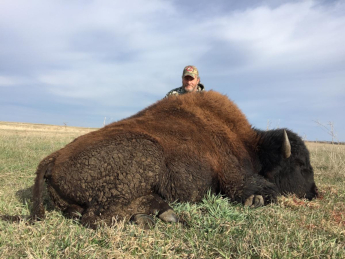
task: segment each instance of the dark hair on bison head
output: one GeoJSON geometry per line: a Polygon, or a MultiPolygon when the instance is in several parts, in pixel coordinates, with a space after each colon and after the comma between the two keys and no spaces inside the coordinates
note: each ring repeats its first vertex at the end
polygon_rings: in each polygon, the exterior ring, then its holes
{"type": "Polygon", "coordinates": [[[296,134],[288,130],[284,129],[266,131],[256,130],[260,138],[258,148],[258,154],[262,167],[259,174],[263,176],[278,187],[280,193],[285,195],[290,193],[294,193],[300,198],[305,198],[310,200],[318,196],[318,190],[314,181],[314,172],[310,162],[310,157],[309,152],[301,138],[296,134]],[[284,130],[287,134],[291,149],[291,154],[289,157],[285,157],[283,144],[284,142],[284,130]]]}

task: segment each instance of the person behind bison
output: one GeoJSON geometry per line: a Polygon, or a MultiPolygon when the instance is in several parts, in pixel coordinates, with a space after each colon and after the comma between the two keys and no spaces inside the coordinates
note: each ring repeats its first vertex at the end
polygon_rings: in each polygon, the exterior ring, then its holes
{"type": "Polygon", "coordinates": [[[182,76],[182,86],[178,88],[176,88],[168,92],[165,97],[167,97],[171,95],[179,95],[192,92],[200,92],[204,91],[204,85],[200,83],[200,79],[198,69],[194,66],[189,65],[184,68],[182,76]]]}

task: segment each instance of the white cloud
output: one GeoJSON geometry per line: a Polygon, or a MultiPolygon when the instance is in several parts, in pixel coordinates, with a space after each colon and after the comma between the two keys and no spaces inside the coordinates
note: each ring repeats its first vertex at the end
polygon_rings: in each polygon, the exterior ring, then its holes
{"type": "Polygon", "coordinates": [[[18,85],[24,85],[29,83],[31,82],[27,79],[19,77],[9,76],[0,76],[0,87],[8,87],[18,85]]]}
{"type": "Polygon", "coordinates": [[[6,76],[0,76],[0,86],[7,86],[16,85],[18,83],[16,79],[17,78],[6,77],[8,76],[4,77],[6,76]]]}
{"type": "MultiPolygon", "coordinates": [[[[2,23],[6,22],[17,37],[12,44],[8,44],[2,49],[21,53],[21,60],[27,58],[41,64],[35,71],[40,81],[44,82],[54,76],[55,88],[61,83],[62,88],[66,86],[78,88],[94,83],[103,84],[106,77],[111,84],[126,85],[128,72],[134,70],[130,73],[132,84],[140,88],[141,81],[159,74],[162,81],[167,80],[172,71],[181,70],[181,65],[202,59],[203,55],[212,51],[215,55],[225,50],[214,49],[215,42],[222,41],[229,45],[221,45],[225,48],[231,48],[232,44],[239,45],[249,58],[247,62],[238,65],[228,73],[234,74],[271,69],[302,70],[312,70],[333,62],[343,62],[345,58],[345,50],[343,46],[345,39],[345,16],[334,15],[340,9],[344,10],[344,5],[340,4],[330,9],[318,8],[312,0],[282,5],[276,8],[262,7],[252,8],[227,14],[220,12],[204,21],[201,16],[197,21],[194,16],[189,17],[178,11],[172,2],[134,0],[130,1],[108,1],[66,2],[62,5],[59,1],[43,1],[37,0],[28,2],[23,0],[17,9],[18,2],[7,1],[0,13],[2,23]],[[167,72],[157,73],[159,67],[164,67],[167,72]],[[49,66],[60,66],[60,71],[49,66]]],[[[159,85],[151,85],[150,89],[163,89],[159,85]]],[[[64,95],[69,93],[63,90],[64,95]]]]}
{"type": "MultiPolygon", "coordinates": [[[[253,70],[257,69],[262,70],[268,67],[285,66],[297,65],[298,69],[308,69],[316,67],[321,67],[326,63],[345,60],[345,50],[343,47],[345,40],[345,15],[333,15],[341,9],[345,12],[344,4],[339,4],[329,9],[326,9],[315,6],[313,1],[304,1],[290,4],[285,4],[277,8],[273,9],[266,7],[260,7],[219,17],[207,22],[206,26],[213,37],[227,42],[240,44],[247,51],[251,57],[250,63],[245,67],[239,67],[239,70],[253,70]]],[[[289,70],[297,67],[288,67],[289,70]]]]}

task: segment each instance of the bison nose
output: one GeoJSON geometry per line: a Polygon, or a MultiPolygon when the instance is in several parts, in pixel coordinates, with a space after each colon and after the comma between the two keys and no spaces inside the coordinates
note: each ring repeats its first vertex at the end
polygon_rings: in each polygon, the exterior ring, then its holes
{"type": "Polygon", "coordinates": [[[319,197],[319,193],[318,189],[314,183],[311,190],[311,191],[314,195],[315,198],[319,197]]]}

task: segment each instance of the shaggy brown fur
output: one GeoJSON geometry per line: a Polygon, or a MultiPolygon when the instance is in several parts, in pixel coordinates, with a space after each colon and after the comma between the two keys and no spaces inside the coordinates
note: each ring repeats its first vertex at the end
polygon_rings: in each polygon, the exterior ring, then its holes
{"type": "MultiPolygon", "coordinates": [[[[122,219],[131,217],[138,214],[161,214],[172,209],[166,202],[176,200],[198,202],[210,188],[214,192],[221,192],[234,201],[243,202],[251,195],[256,194],[262,195],[266,202],[274,200],[279,191],[273,183],[266,181],[259,173],[262,167],[259,157],[256,153],[258,149],[259,136],[236,105],[225,96],[209,90],[209,92],[172,96],[158,102],[129,118],[111,124],[97,131],[81,136],[63,148],[45,158],[38,167],[34,191],[34,203],[32,214],[33,218],[44,218],[42,199],[43,178],[47,181],[48,190],[54,204],[68,216],[72,217],[77,213],[82,214],[81,223],[94,227],[97,221],[104,220],[108,225],[112,223],[113,218],[122,219]]],[[[175,221],[162,216],[162,220],[175,221]]]]}

